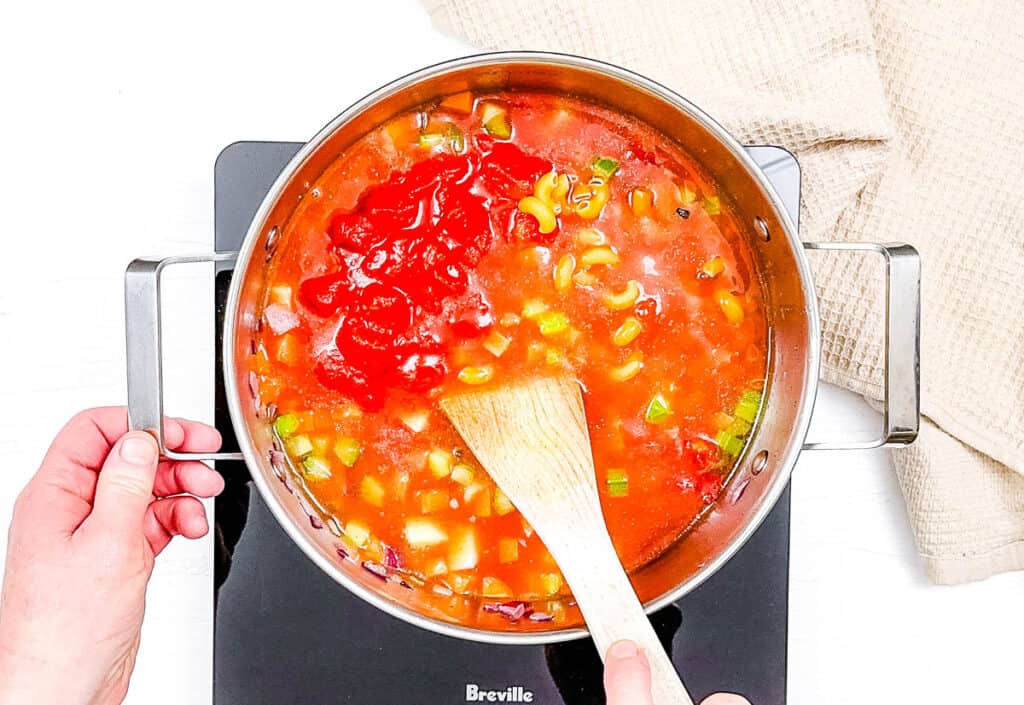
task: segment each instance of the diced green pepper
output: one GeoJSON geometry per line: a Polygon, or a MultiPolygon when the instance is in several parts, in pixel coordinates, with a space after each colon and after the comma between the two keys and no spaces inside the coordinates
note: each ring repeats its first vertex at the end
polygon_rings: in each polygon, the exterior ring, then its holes
{"type": "Polygon", "coordinates": [[[668,418],[672,412],[666,399],[659,393],[650,400],[645,413],[645,418],[647,422],[656,424],[661,422],[668,418]]]}
{"type": "Polygon", "coordinates": [[[607,179],[614,175],[617,171],[619,167],[617,161],[608,157],[600,156],[595,158],[591,164],[591,170],[594,175],[607,179]]]}
{"type": "Polygon", "coordinates": [[[331,477],[331,470],[329,464],[322,458],[311,455],[303,460],[302,465],[302,474],[308,480],[314,481],[327,479],[331,477]]]}
{"type": "Polygon", "coordinates": [[[300,423],[298,417],[293,414],[284,414],[277,417],[274,422],[275,429],[280,437],[286,438],[292,435],[298,428],[300,423]]]}

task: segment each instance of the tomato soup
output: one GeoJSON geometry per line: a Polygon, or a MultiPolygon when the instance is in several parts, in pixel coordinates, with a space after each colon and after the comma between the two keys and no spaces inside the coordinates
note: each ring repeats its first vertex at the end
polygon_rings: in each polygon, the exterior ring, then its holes
{"type": "Polygon", "coordinates": [[[558,568],[534,532],[461,441],[435,404],[442,395],[568,369],[583,388],[603,508],[615,547],[629,571],[645,565],[678,540],[719,494],[759,413],[767,353],[763,299],[744,237],[727,201],[690,155],[643,124],[593,104],[560,96],[528,93],[459,93],[393,119],[349,146],[309,189],[283,230],[263,301],[255,371],[260,397],[272,410],[280,458],[339,533],[343,554],[383,578],[396,576],[412,585],[514,605],[568,595],[558,568]]]}

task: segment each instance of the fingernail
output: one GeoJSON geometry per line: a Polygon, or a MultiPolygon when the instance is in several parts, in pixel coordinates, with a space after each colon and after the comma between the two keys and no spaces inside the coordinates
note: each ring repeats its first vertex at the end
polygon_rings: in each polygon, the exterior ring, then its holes
{"type": "Polygon", "coordinates": [[[151,440],[135,436],[128,436],[123,439],[120,446],[119,453],[121,459],[132,465],[145,466],[152,464],[156,459],[156,452],[155,443],[151,440]]]}
{"type": "Polygon", "coordinates": [[[636,643],[626,640],[622,641],[618,641],[611,645],[606,654],[606,660],[622,660],[636,658],[641,653],[636,643]]]}

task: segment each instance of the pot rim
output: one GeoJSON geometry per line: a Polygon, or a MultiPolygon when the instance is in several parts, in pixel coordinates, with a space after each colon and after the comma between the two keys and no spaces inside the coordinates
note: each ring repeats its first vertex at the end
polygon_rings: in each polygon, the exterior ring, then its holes
{"type": "MultiPolygon", "coordinates": [[[[564,53],[532,51],[510,51],[474,54],[433,64],[398,78],[362,97],[330,121],[294,155],[272,184],[252,218],[236,260],[235,272],[245,272],[269,213],[294,173],[334,132],[371,105],[426,78],[454,70],[513,63],[543,63],[590,70],[638,86],[685,113],[729,149],[765,193],[793,251],[805,300],[809,338],[805,363],[807,378],[800,401],[794,438],[778,461],[778,470],[762,504],[725,548],[693,575],[662,596],[643,605],[645,613],[652,613],[694,590],[721,567],[745,544],[772,510],[787,485],[808,430],[818,384],[820,349],[820,327],[817,302],[807,261],[795,225],[775,189],[745,149],[725,128],[688,100],[663,85],[634,72],[606,62],[564,53]]],[[[264,473],[249,471],[254,483],[278,523],[307,557],[336,582],[381,611],[406,622],[446,636],[485,643],[531,645],[562,642],[589,636],[587,629],[575,628],[543,632],[492,631],[441,621],[391,601],[363,586],[326,558],[294,522],[271,489],[264,473]]],[[[234,340],[243,276],[232,277],[225,310],[222,359],[227,401],[232,425],[237,429],[247,429],[235,373],[234,340]]],[[[247,432],[235,433],[248,468],[261,468],[247,432]]]]}

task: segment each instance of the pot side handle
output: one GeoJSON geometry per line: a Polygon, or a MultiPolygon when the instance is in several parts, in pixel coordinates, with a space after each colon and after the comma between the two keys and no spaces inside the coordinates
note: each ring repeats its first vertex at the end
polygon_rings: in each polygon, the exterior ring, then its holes
{"type": "Polygon", "coordinates": [[[866,441],[827,441],[805,442],[802,448],[809,450],[871,449],[886,446],[901,446],[911,444],[918,435],[920,416],[920,298],[921,264],[917,250],[908,244],[896,243],[881,244],[866,242],[819,242],[803,244],[806,250],[822,250],[873,252],[883,256],[886,265],[885,348],[885,373],[883,407],[883,434],[874,439],[866,441]]]}
{"type": "Polygon", "coordinates": [[[170,265],[209,262],[234,262],[237,253],[217,253],[213,254],[162,258],[139,258],[130,263],[125,274],[126,356],[129,430],[146,430],[156,438],[162,456],[171,460],[240,460],[244,457],[238,452],[186,453],[167,449],[163,438],[163,395],[160,280],[163,270],[170,265]]]}

